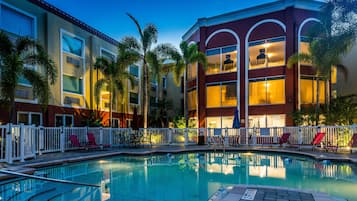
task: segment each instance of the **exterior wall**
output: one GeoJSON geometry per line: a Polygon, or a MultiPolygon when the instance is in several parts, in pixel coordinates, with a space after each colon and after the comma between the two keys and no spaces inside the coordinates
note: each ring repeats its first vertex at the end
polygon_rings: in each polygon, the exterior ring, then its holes
{"type": "Polygon", "coordinates": [[[346,55],[343,60],[343,64],[346,66],[347,70],[347,76],[346,78],[342,72],[337,72],[337,82],[336,86],[333,87],[333,90],[336,90],[338,96],[339,95],[346,95],[357,94],[357,88],[354,86],[357,86],[357,79],[353,76],[357,75],[357,67],[356,69],[357,63],[357,56],[356,58],[357,52],[357,44],[352,48],[351,52],[346,55]]]}
{"type": "MultiPolygon", "coordinates": [[[[100,72],[98,77],[93,65],[96,59],[101,56],[101,48],[116,54],[117,50],[116,45],[117,42],[94,29],[84,24],[84,29],[69,21],[64,17],[57,13],[56,8],[52,7],[48,9],[55,9],[50,12],[38,5],[36,0],[31,0],[32,2],[25,0],[14,1],[10,0],[1,0],[0,3],[3,2],[28,13],[36,17],[36,26],[37,40],[46,48],[50,57],[55,63],[57,67],[58,73],[57,79],[55,84],[51,86],[51,97],[47,111],[43,113],[39,105],[20,102],[16,102],[16,110],[23,112],[35,112],[42,113],[42,124],[48,126],[55,126],[55,114],[69,114],[74,116],[74,126],[78,126],[82,124],[83,115],[88,115],[90,111],[97,108],[97,104],[94,97],[94,85],[96,80],[103,77],[100,72]],[[83,107],[72,106],[63,104],[62,80],[61,59],[61,31],[65,31],[78,37],[85,41],[84,54],[84,64],[85,68],[83,88],[84,97],[83,98],[83,107]],[[100,33],[96,35],[92,33],[100,33]]],[[[132,114],[123,114],[128,110],[117,106],[118,110],[114,111],[113,118],[120,118],[122,127],[126,126],[125,119],[132,118],[132,114]]],[[[8,122],[8,111],[1,109],[1,122],[8,122]]],[[[102,111],[103,123],[108,124],[109,112],[102,111]]],[[[116,102],[119,104],[123,101],[118,99],[116,102]]],[[[127,107],[127,101],[125,107],[127,107]]]]}
{"type": "MultiPolygon", "coordinates": [[[[294,125],[290,114],[299,108],[299,68],[296,66],[290,70],[286,66],[287,59],[294,53],[298,51],[299,42],[298,37],[298,30],[305,20],[316,16],[316,11],[312,11],[301,9],[294,7],[288,7],[282,10],[271,12],[267,12],[261,15],[249,17],[233,21],[225,20],[228,22],[220,23],[216,23],[221,16],[213,17],[207,20],[206,24],[215,23],[215,25],[200,25],[199,30],[190,36],[186,34],[185,36],[188,42],[193,41],[199,43],[200,50],[204,52],[208,49],[233,45],[237,45],[238,53],[237,66],[238,72],[223,73],[210,75],[206,75],[201,67],[198,71],[198,81],[189,81],[189,88],[198,85],[198,113],[190,110],[190,114],[197,114],[199,121],[199,127],[207,127],[206,122],[206,117],[223,116],[233,116],[236,107],[214,108],[207,108],[206,103],[206,85],[210,83],[229,81],[237,81],[238,85],[237,90],[239,93],[237,106],[240,112],[241,126],[247,126],[247,119],[249,115],[286,114],[285,124],[288,126],[294,125]],[[284,36],[286,44],[285,47],[285,64],[281,66],[250,70],[247,69],[248,59],[248,42],[257,40],[273,38],[273,37],[284,36]],[[248,79],[270,77],[273,76],[285,76],[285,104],[248,106],[248,79]]],[[[314,74],[313,68],[307,66],[301,66],[301,72],[306,72],[303,74],[314,74]]],[[[236,15],[240,15],[238,11],[236,15]]]]}

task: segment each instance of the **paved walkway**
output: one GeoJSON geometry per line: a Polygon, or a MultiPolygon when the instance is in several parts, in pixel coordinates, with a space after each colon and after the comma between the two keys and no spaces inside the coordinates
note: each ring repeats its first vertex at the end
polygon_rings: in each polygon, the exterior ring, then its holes
{"type": "Polygon", "coordinates": [[[209,197],[209,201],[248,201],[246,200],[255,201],[336,201],[336,198],[332,198],[325,193],[302,191],[294,189],[276,187],[272,187],[252,185],[239,185],[220,189],[210,198],[209,197]]]}

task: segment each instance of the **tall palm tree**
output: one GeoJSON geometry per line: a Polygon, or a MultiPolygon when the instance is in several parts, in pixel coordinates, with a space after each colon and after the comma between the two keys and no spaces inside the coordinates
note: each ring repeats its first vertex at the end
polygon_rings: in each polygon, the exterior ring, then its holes
{"type": "Polygon", "coordinates": [[[15,94],[16,88],[19,82],[20,78],[24,78],[32,85],[33,95],[38,98],[39,103],[41,104],[43,109],[46,109],[50,96],[49,84],[54,84],[56,79],[57,72],[55,64],[49,57],[44,48],[37,42],[29,38],[23,37],[18,38],[15,42],[12,42],[7,34],[1,31],[0,34],[0,63],[1,81],[0,79],[1,95],[0,99],[8,108],[10,113],[9,115],[11,123],[16,123],[16,115],[15,94]],[[32,68],[25,66],[37,66],[43,73],[32,68]]]}
{"type": "MultiPolygon", "coordinates": [[[[128,12],[127,14],[129,17],[135,24],[137,28],[139,35],[139,40],[133,37],[128,36],[123,39],[129,41],[132,45],[130,50],[136,52],[140,55],[140,62],[142,63],[143,81],[143,108],[144,124],[144,128],[147,128],[148,122],[148,118],[149,96],[149,86],[150,78],[149,80],[150,72],[150,65],[148,62],[148,56],[153,50],[152,46],[157,42],[158,35],[158,31],[155,25],[149,24],[142,29],[137,19],[130,14],[128,12]]],[[[166,45],[161,45],[164,46],[166,45]]]]}
{"type": "MultiPolygon", "coordinates": [[[[331,68],[334,66],[344,73],[346,78],[347,71],[346,67],[342,63],[341,57],[350,51],[355,41],[356,37],[355,26],[349,26],[339,27],[339,24],[346,22],[342,15],[336,19],[336,12],[348,12],[347,9],[341,9],[341,1],[329,1],[323,8],[319,17],[320,23],[315,25],[310,31],[309,36],[311,40],[308,53],[296,53],[289,57],[287,65],[289,69],[291,68],[300,61],[311,63],[316,70],[316,79],[317,83],[316,92],[316,105],[315,112],[317,125],[319,121],[319,109],[320,105],[319,101],[320,93],[320,88],[319,79],[324,80],[327,84],[331,76],[331,68]]],[[[326,101],[328,102],[329,97],[326,101]]]]}
{"type": "Polygon", "coordinates": [[[110,109],[109,126],[112,126],[112,116],[113,104],[119,95],[123,99],[126,92],[126,83],[128,79],[133,86],[134,84],[134,78],[127,70],[128,66],[134,63],[139,59],[139,55],[135,52],[129,50],[133,47],[129,40],[122,40],[118,46],[118,55],[115,61],[109,61],[102,57],[97,59],[94,65],[95,68],[100,70],[104,76],[104,78],[98,80],[95,85],[95,89],[94,94],[96,103],[98,104],[100,100],[101,92],[105,89],[109,89],[110,109]]]}
{"type": "Polygon", "coordinates": [[[180,59],[177,63],[176,68],[174,71],[174,79],[177,85],[178,83],[179,85],[181,78],[185,72],[184,79],[184,95],[185,93],[184,102],[184,107],[186,123],[186,127],[188,127],[189,120],[188,113],[188,100],[187,85],[187,81],[188,73],[187,73],[189,66],[197,62],[201,64],[204,70],[206,70],[207,66],[207,60],[206,55],[198,50],[198,46],[194,43],[189,45],[186,41],[182,41],[180,44],[181,56],[176,58],[180,59]]]}

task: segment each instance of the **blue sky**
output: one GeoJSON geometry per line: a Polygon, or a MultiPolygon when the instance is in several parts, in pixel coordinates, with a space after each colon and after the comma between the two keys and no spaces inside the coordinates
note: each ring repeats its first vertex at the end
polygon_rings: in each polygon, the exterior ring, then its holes
{"type": "Polygon", "coordinates": [[[276,0],[45,0],[48,2],[101,31],[117,40],[127,35],[132,35],[137,36],[136,28],[132,21],[125,15],[128,12],[135,16],[139,21],[142,26],[148,23],[153,23],[158,27],[159,33],[159,42],[169,42],[177,46],[181,40],[182,35],[196,22],[198,18],[215,16],[223,13],[237,10],[274,1],[276,0]]]}

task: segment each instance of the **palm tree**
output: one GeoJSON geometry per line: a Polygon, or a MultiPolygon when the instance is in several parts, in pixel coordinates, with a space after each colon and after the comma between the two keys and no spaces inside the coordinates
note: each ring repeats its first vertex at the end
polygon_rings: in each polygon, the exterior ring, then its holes
{"type": "MultiPolygon", "coordinates": [[[[140,55],[140,59],[142,64],[143,78],[143,108],[144,124],[144,128],[147,128],[148,122],[148,118],[149,96],[149,82],[150,70],[151,66],[148,62],[148,57],[153,51],[152,46],[157,43],[158,33],[156,26],[152,24],[149,24],[142,29],[137,19],[128,13],[127,14],[129,17],[135,24],[137,28],[139,35],[139,40],[133,37],[125,37],[124,40],[130,42],[132,45],[130,51],[135,52],[140,55]]],[[[161,45],[164,50],[166,45],[161,45]]],[[[167,49],[171,49],[168,46],[167,49]]]]}
{"type": "MultiPolygon", "coordinates": [[[[316,92],[316,105],[315,112],[317,125],[319,122],[319,102],[320,92],[319,79],[323,79],[327,84],[331,76],[331,68],[334,66],[346,75],[347,71],[346,67],[342,64],[341,57],[350,51],[355,41],[356,35],[354,26],[348,27],[349,26],[339,27],[337,26],[345,21],[343,18],[336,19],[336,12],[342,12],[340,8],[340,2],[329,1],[324,7],[321,13],[320,19],[320,23],[316,25],[311,29],[310,34],[311,41],[309,45],[309,53],[296,53],[289,57],[287,67],[291,68],[300,61],[311,63],[316,70],[316,79],[317,83],[316,92]]],[[[344,9],[343,12],[348,12],[344,9]]]]}
{"type": "Polygon", "coordinates": [[[139,55],[132,51],[128,51],[132,46],[131,41],[122,40],[118,46],[118,55],[115,61],[109,61],[104,58],[97,58],[96,62],[94,65],[95,68],[100,70],[104,76],[104,78],[98,80],[95,85],[95,89],[94,94],[96,103],[99,103],[102,90],[107,89],[109,90],[110,108],[109,126],[113,125],[112,124],[112,116],[113,102],[118,98],[116,98],[119,94],[123,99],[126,92],[126,83],[128,79],[133,86],[134,84],[134,77],[127,71],[127,67],[135,62],[139,59],[139,55]]]}
{"type": "Polygon", "coordinates": [[[185,96],[184,99],[184,107],[186,123],[186,127],[188,127],[188,104],[187,83],[187,78],[188,74],[187,73],[189,65],[191,65],[197,62],[201,64],[204,70],[206,70],[207,66],[207,60],[206,55],[198,50],[198,46],[194,43],[189,45],[185,40],[180,43],[180,47],[182,55],[180,57],[176,56],[181,60],[177,61],[176,68],[174,71],[174,78],[175,82],[179,85],[180,83],[180,79],[183,75],[185,72],[184,87],[185,96]]]}
{"type": "Polygon", "coordinates": [[[16,113],[15,94],[16,88],[21,77],[25,79],[32,85],[33,96],[38,98],[39,103],[42,105],[43,110],[45,110],[48,104],[50,96],[49,84],[53,85],[55,83],[57,72],[55,64],[49,57],[44,48],[38,43],[30,38],[20,37],[14,42],[12,42],[7,34],[1,31],[0,34],[0,66],[1,78],[0,82],[1,92],[1,102],[5,104],[8,108],[10,113],[9,115],[11,123],[16,123],[16,113]],[[40,70],[44,72],[43,74],[33,68],[27,67],[28,66],[37,66],[40,70]]]}

